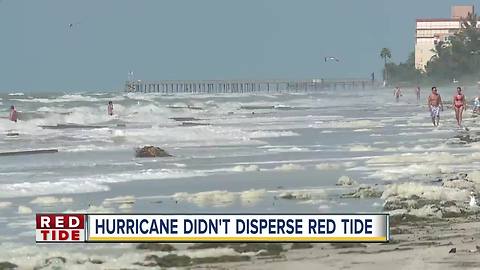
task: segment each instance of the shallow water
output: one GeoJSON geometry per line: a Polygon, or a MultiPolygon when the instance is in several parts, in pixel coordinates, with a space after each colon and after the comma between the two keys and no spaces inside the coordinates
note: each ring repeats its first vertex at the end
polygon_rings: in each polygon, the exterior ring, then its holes
{"type": "MultiPolygon", "coordinates": [[[[82,211],[184,213],[191,212],[377,212],[382,210],[382,199],[345,199],[340,196],[358,188],[337,186],[337,179],[345,174],[360,184],[376,185],[380,190],[387,183],[411,180],[430,181],[433,175],[458,169],[472,169],[480,163],[480,156],[476,155],[477,143],[466,146],[447,142],[459,132],[454,127],[453,112],[448,109],[443,113],[440,128],[432,128],[422,94],[421,103],[417,103],[413,90],[396,103],[389,89],[327,91],[315,93],[236,95],[163,96],[155,94],[91,93],[66,94],[2,95],[3,115],[7,116],[9,104],[15,104],[20,114],[20,121],[16,124],[0,118],[0,133],[5,134],[11,131],[18,132],[19,136],[5,137],[0,143],[0,151],[57,148],[59,153],[0,157],[0,237],[3,248],[16,241],[29,245],[34,243],[33,216],[35,212],[82,211]],[[175,157],[169,158],[141,159],[134,157],[134,148],[151,144],[164,148],[175,157]],[[47,129],[41,126],[55,126],[59,124],[97,125],[101,128],[47,129]],[[310,200],[286,200],[279,197],[285,192],[309,194],[310,200]],[[185,126],[174,117],[194,118],[191,122],[207,125],[185,126]],[[114,101],[114,117],[107,116],[106,107],[108,100],[114,101]],[[122,197],[113,202],[106,199],[122,197]]],[[[478,129],[467,111],[465,122],[474,132],[478,129]]]]}

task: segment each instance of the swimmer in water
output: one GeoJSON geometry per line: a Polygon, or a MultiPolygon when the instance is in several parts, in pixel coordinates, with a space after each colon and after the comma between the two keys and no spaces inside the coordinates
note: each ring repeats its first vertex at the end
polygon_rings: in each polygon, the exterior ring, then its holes
{"type": "Polygon", "coordinates": [[[458,127],[462,127],[462,123],[463,111],[466,110],[466,104],[465,100],[466,100],[461,88],[462,87],[457,87],[457,92],[453,97],[453,107],[455,111],[456,118],[458,127]]]}
{"type": "Polygon", "coordinates": [[[107,112],[108,110],[108,115],[112,116],[113,114],[113,103],[114,102],[110,101],[108,103],[107,112]]]}
{"type": "Polygon", "coordinates": [[[12,105],[10,108],[9,119],[10,121],[17,122],[18,118],[17,112],[14,106],[12,105]]]}
{"type": "Polygon", "coordinates": [[[435,127],[439,125],[440,114],[440,110],[443,111],[443,103],[440,94],[439,95],[436,86],[432,87],[432,92],[429,96],[427,100],[427,105],[430,111],[432,122],[435,127]]]}

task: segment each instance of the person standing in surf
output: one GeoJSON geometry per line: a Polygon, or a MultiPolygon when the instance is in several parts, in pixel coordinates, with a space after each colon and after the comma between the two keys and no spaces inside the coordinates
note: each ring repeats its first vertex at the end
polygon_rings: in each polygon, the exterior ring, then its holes
{"type": "Polygon", "coordinates": [[[457,92],[453,97],[453,107],[455,111],[456,118],[458,127],[461,128],[462,126],[463,111],[466,110],[466,100],[461,88],[462,87],[457,87],[457,92]]]}
{"type": "Polygon", "coordinates": [[[113,116],[113,103],[114,102],[110,101],[109,100],[107,109],[108,115],[113,116]]]}
{"type": "Polygon", "coordinates": [[[17,122],[18,118],[18,115],[16,110],[14,106],[12,105],[10,108],[9,119],[10,121],[17,122]]]}
{"type": "Polygon", "coordinates": [[[401,91],[399,87],[396,87],[394,90],[394,95],[396,99],[397,103],[399,100],[400,96],[402,96],[402,95],[401,91]]]}
{"type": "Polygon", "coordinates": [[[421,92],[420,87],[417,86],[416,91],[415,89],[417,100],[417,102],[420,101],[420,90],[421,92]]]}
{"type": "Polygon", "coordinates": [[[440,114],[440,110],[443,111],[443,103],[440,94],[438,94],[438,91],[436,87],[432,87],[432,92],[429,96],[427,100],[427,105],[430,111],[432,122],[435,127],[439,125],[440,114]]]}

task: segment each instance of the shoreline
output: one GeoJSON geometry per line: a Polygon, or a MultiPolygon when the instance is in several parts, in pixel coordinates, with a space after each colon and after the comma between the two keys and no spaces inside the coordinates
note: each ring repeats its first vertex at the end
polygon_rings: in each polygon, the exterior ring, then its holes
{"type": "MultiPolygon", "coordinates": [[[[5,227],[0,261],[19,265],[18,269],[149,269],[168,266],[193,269],[288,269],[297,267],[304,269],[383,269],[387,267],[395,269],[450,269],[456,267],[470,268],[479,267],[469,255],[477,253],[476,213],[468,209],[469,192],[480,190],[480,173],[471,173],[480,162],[476,142],[480,141],[475,118],[466,118],[473,131],[460,133],[452,128],[451,119],[445,121],[440,129],[432,129],[427,115],[413,97],[407,97],[398,104],[391,100],[391,92],[381,94],[385,102],[372,109],[369,95],[363,94],[365,100],[349,94],[338,105],[340,109],[322,117],[326,110],[320,98],[315,110],[280,113],[273,118],[259,114],[224,122],[224,115],[214,110],[210,118],[217,119],[217,132],[198,133],[211,127],[182,128],[180,133],[189,132],[193,135],[168,146],[180,158],[169,160],[136,160],[124,141],[108,141],[115,151],[91,150],[50,156],[62,159],[66,166],[60,166],[54,176],[42,175],[25,184],[21,192],[33,190],[29,196],[8,199],[4,203],[2,223],[5,227]],[[206,246],[202,249],[189,249],[193,244],[172,244],[175,250],[159,245],[140,249],[137,244],[53,245],[39,245],[20,243],[14,239],[32,239],[32,214],[40,210],[59,211],[116,211],[120,212],[165,211],[191,212],[203,209],[232,212],[245,210],[244,201],[264,211],[283,212],[304,210],[312,212],[363,211],[374,208],[376,212],[389,211],[395,218],[391,228],[392,240],[389,244],[322,244],[302,245],[298,244],[262,245],[255,244],[206,246]],[[87,180],[109,188],[91,193],[69,193],[56,189],[54,194],[37,195],[43,190],[33,189],[44,181],[55,181],[79,192],[78,180],[87,180]],[[246,142],[261,138],[262,144],[245,144],[241,147],[224,148],[223,136],[226,129],[238,130],[237,125],[249,132],[246,142]],[[214,136],[201,147],[184,146],[192,138],[214,136]],[[189,173],[198,171],[205,173],[184,178],[162,178],[165,173],[189,173]],[[338,187],[338,179],[349,175],[357,184],[338,187]],[[105,165],[112,161],[125,170],[116,172],[117,167],[105,165]],[[95,174],[83,173],[82,168],[95,168],[95,174]],[[260,131],[257,135],[258,124],[271,123],[260,131]],[[304,119],[309,119],[300,126],[295,123],[304,119]],[[399,224],[397,217],[406,217],[399,224]],[[448,253],[455,246],[456,254],[448,253]],[[259,196],[263,200],[255,204],[259,196]]],[[[44,167],[32,166],[26,175],[20,169],[5,186],[20,189],[25,178],[35,174],[44,167]]],[[[269,104],[286,104],[293,107],[312,102],[303,95],[299,101],[265,100],[269,104]]],[[[134,135],[143,140],[159,134],[146,129],[139,135],[137,130],[121,136],[134,135]]],[[[110,138],[110,133],[87,133],[95,140],[110,138]]],[[[7,173],[18,164],[12,159],[3,165],[7,173]]],[[[62,131],[55,131],[54,136],[73,136],[62,131]]],[[[81,149],[88,139],[77,143],[81,149]]],[[[183,116],[169,111],[168,115],[183,116]]],[[[32,143],[30,138],[25,138],[25,143],[32,143]]],[[[453,117],[450,110],[445,117],[453,117]]],[[[202,116],[188,113],[198,118],[202,116]]]]}

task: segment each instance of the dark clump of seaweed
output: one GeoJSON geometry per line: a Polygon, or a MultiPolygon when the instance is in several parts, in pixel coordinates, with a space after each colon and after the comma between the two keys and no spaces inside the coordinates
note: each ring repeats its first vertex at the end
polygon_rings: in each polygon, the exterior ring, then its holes
{"type": "Polygon", "coordinates": [[[310,243],[305,243],[299,242],[297,243],[293,243],[291,247],[291,249],[308,249],[313,248],[313,245],[310,243]]]}
{"type": "Polygon", "coordinates": [[[235,262],[248,261],[250,260],[250,256],[240,255],[222,255],[224,256],[214,257],[210,257],[194,258],[193,261],[194,264],[199,264],[216,263],[235,262]]]}
{"type": "Polygon", "coordinates": [[[174,254],[170,254],[165,256],[161,257],[154,255],[150,255],[145,258],[146,261],[151,261],[155,262],[158,266],[163,267],[183,267],[190,266],[192,263],[192,259],[188,256],[181,256],[174,254]]]}
{"type": "Polygon", "coordinates": [[[208,243],[197,243],[191,246],[187,247],[187,249],[195,250],[200,249],[207,249],[220,248],[224,248],[228,247],[228,244],[226,243],[206,242],[208,243]]]}
{"type": "Polygon", "coordinates": [[[142,243],[136,246],[137,249],[146,250],[157,251],[168,252],[175,251],[176,249],[175,247],[169,244],[155,243],[142,243]]]}

